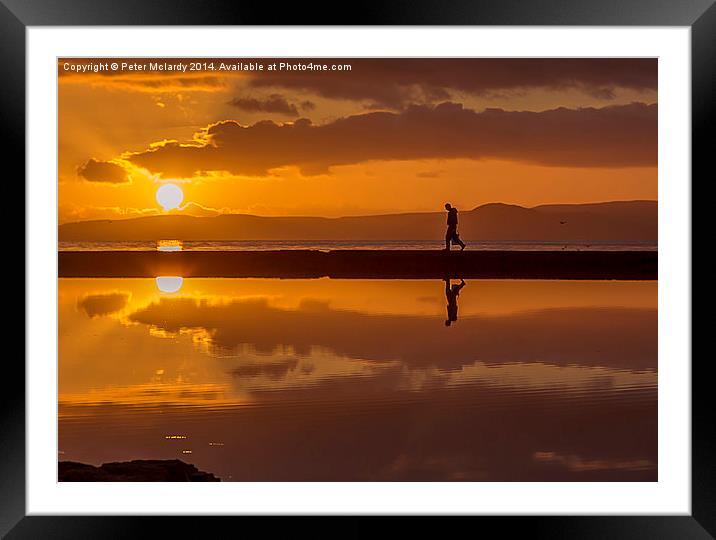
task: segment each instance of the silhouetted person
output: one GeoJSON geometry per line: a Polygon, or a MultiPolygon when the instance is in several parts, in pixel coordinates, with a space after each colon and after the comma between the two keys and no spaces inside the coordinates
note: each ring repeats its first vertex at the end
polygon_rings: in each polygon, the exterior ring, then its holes
{"type": "Polygon", "coordinates": [[[450,279],[445,278],[445,293],[448,304],[447,305],[447,319],[445,322],[445,326],[450,326],[452,322],[457,321],[458,316],[457,314],[458,310],[457,299],[461,289],[465,286],[465,282],[461,279],[459,284],[455,284],[451,286],[450,279]]]}
{"type": "Polygon", "coordinates": [[[459,237],[457,230],[458,220],[457,209],[451,206],[450,203],[446,203],[445,207],[448,213],[447,220],[447,230],[445,238],[446,244],[445,250],[449,251],[451,246],[451,241],[455,244],[461,245],[461,250],[465,249],[466,245],[459,237]]]}

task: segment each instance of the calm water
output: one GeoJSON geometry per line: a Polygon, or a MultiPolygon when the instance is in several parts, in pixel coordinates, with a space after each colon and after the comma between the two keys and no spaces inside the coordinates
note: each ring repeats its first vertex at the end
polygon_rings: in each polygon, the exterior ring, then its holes
{"type": "Polygon", "coordinates": [[[541,481],[657,481],[657,282],[468,281],[457,297],[442,281],[356,280],[194,279],[166,281],[150,279],[59,279],[59,459],[96,464],[137,459],[181,459],[228,481],[385,481],[394,480],[541,481]]]}
{"type": "MultiPolygon", "coordinates": [[[[190,241],[178,242],[183,250],[220,251],[308,249],[317,250],[352,249],[391,250],[397,249],[412,250],[436,250],[444,247],[444,241],[438,240],[393,241],[268,241],[190,241]]],[[[614,251],[630,250],[635,251],[657,251],[657,244],[644,242],[604,243],[595,242],[575,243],[551,242],[471,242],[468,248],[472,250],[518,250],[557,251],[561,250],[614,251]]],[[[157,249],[157,242],[150,241],[124,242],[59,242],[59,251],[66,251],[149,250],[157,249]]],[[[171,244],[172,249],[176,246],[171,244]]]]}

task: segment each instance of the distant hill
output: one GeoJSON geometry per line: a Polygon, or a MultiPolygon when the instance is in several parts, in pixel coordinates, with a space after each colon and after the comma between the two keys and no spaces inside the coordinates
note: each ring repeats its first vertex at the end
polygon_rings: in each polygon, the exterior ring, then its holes
{"type": "MultiPolygon", "coordinates": [[[[310,217],[264,217],[240,214],[228,214],[210,217],[198,217],[174,215],[156,216],[119,220],[99,220],[67,223],[59,226],[59,241],[134,241],[168,239],[193,240],[437,240],[444,238],[446,212],[435,212],[332,218],[310,217]]],[[[657,201],[620,201],[590,204],[560,205],[546,205],[529,208],[499,203],[492,203],[459,212],[459,232],[466,241],[657,241],[657,201]]]]}

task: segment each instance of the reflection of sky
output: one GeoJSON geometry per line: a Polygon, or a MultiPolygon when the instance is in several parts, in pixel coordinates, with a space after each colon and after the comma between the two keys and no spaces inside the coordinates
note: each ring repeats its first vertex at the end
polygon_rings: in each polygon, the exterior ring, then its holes
{"type": "Polygon", "coordinates": [[[243,479],[250,473],[236,463],[253,456],[257,479],[397,479],[541,478],[570,480],[576,472],[587,478],[653,479],[656,456],[656,283],[485,281],[469,281],[460,297],[459,321],[446,329],[444,286],[440,281],[186,279],[171,296],[153,279],[64,279],[60,281],[60,437],[64,458],[90,462],[147,457],[180,457],[163,436],[169,425],[175,433],[191,428],[194,462],[221,476],[243,479]],[[464,438],[477,427],[494,433],[499,425],[522,434],[524,449],[499,458],[518,461],[490,465],[509,440],[478,445],[478,440],[439,442],[436,437],[464,438]],[[262,461],[260,446],[278,442],[311,446],[281,463],[262,461]],[[359,447],[377,461],[363,470],[347,457],[359,447]],[[331,452],[323,468],[309,459],[317,452],[331,452]],[[339,418],[357,428],[353,435],[335,423],[339,418]],[[208,442],[224,442],[221,460],[208,442]],[[254,442],[236,440],[240,433],[250,433],[254,442]],[[391,440],[390,433],[402,433],[400,440],[391,440]],[[86,436],[102,442],[89,446],[86,436]],[[344,435],[330,440],[329,431],[344,435]]]}

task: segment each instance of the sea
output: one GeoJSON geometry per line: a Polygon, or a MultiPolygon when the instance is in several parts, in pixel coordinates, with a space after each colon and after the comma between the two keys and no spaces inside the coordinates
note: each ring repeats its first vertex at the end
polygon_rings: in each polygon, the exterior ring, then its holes
{"type": "MultiPolygon", "coordinates": [[[[224,241],[180,241],[168,239],[160,241],[73,242],[69,241],[60,241],[58,247],[60,251],[150,251],[154,250],[171,251],[259,251],[282,250],[317,250],[321,251],[340,250],[436,250],[444,247],[444,243],[439,240],[353,241],[333,240],[246,240],[224,241]]],[[[517,242],[489,241],[468,243],[467,250],[508,251],[658,251],[658,244],[651,242],[543,242],[525,241],[517,242]]]]}

